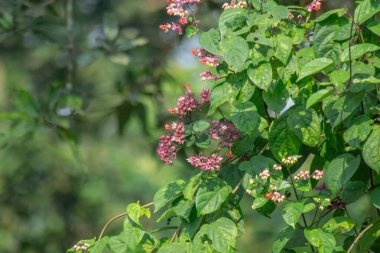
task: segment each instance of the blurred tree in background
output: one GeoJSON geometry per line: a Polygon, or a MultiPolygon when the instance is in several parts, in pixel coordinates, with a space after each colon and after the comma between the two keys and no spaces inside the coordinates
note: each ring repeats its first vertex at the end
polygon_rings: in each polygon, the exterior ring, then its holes
{"type": "MultiPolygon", "coordinates": [[[[183,174],[192,174],[192,169],[175,167],[163,168],[155,159],[154,150],[162,124],[168,116],[164,109],[173,104],[185,80],[193,80],[194,90],[201,88],[196,61],[191,56],[191,47],[197,47],[197,37],[193,40],[176,41],[177,49],[171,49],[177,36],[165,36],[158,29],[159,24],[168,21],[163,8],[166,0],[79,0],[0,0],[0,177],[0,252],[63,252],[74,243],[77,238],[84,238],[97,233],[107,218],[123,210],[126,204],[138,200],[148,203],[157,187],[183,174]]],[[[253,219],[243,240],[249,253],[253,247],[260,252],[267,251],[279,220],[275,218],[260,225],[253,219]]],[[[200,18],[205,29],[216,24],[222,1],[207,1],[200,18]]],[[[353,1],[328,1],[324,8],[352,5],[353,1]]],[[[287,4],[306,5],[309,1],[288,1],[287,4]]]]}

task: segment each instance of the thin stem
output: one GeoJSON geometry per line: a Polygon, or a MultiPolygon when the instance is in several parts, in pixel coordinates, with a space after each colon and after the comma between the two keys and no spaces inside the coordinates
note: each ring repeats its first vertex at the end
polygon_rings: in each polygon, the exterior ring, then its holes
{"type": "MultiPolygon", "coordinates": [[[[297,201],[299,201],[299,197],[297,191],[295,187],[294,181],[291,175],[291,173],[289,167],[286,167],[288,171],[291,182],[292,187],[296,197],[297,201]]],[[[302,212],[302,216],[301,214],[304,224],[305,228],[307,228],[308,227],[305,215],[302,212]]],[[[310,243],[310,247],[313,253],[314,252],[315,252],[314,248],[310,243]]]]}
{"type": "Polygon", "coordinates": [[[69,92],[72,88],[73,83],[74,63],[74,36],[73,29],[74,25],[73,10],[74,7],[73,0],[66,0],[66,19],[67,41],[67,46],[66,48],[68,56],[67,67],[67,73],[66,87],[69,92]]]}
{"type": "Polygon", "coordinates": [[[174,242],[179,236],[181,232],[182,228],[182,224],[180,224],[175,232],[172,237],[170,241],[170,243],[174,242]]]}
{"type": "Polygon", "coordinates": [[[152,233],[155,233],[167,230],[173,229],[177,229],[177,226],[169,226],[165,227],[159,228],[150,232],[150,233],[154,234],[152,233]]]}
{"type": "MultiPolygon", "coordinates": [[[[119,214],[113,217],[105,224],[100,233],[98,238],[98,242],[101,239],[105,231],[110,224],[114,221],[127,215],[129,213],[125,212],[120,214],[119,214]]],[[[146,208],[154,204],[153,202],[146,204],[140,207],[142,208],[146,208]]]]}
{"type": "Polygon", "coordinates": [[[347,253],[351,253],[353,249],[357,243],[366,232],[373,226],[377,223],[380,221],[378,221],[376,222],[372,224],[371,224],[365,228],[365,229],[360,232],[360,234],[359,234],[351,245],[347,252],[347,253]]]}

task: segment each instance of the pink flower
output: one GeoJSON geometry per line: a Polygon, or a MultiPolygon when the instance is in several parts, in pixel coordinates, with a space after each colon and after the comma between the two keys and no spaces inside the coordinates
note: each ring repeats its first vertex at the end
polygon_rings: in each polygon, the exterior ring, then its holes
{"type": "Polygon", "coordinates": [[[247,8],[248,5],[247,4],[245,1],[240,1],[236,4],[237,1],[233,0],[229,3],[231,4],[225,3],[223,4],[222,7],[224,10],[230,9],[243,8],[247,8]]]}
{"type": "Polygon", "coordinates": [[[199,104],[201,105],[205,103],[209,103],[211,99],[211,91],[208,89],[203,89],[200,94],[200,99],[199,104]]]}
{"type": "Polygon", "coordinates": [[[192,53],[196,56],[198,56],[201,63],[211,67],[215,67],[219,65],[220,63],[219,58],[214,55],[203,49],[195,50],[197,49],[192,49],[192,53]]]}
{"type": "Polygon", "coordinates": [[[219,75],[214,75],[210,72],[208,71],[204,71],[206,72],[202,72],[200,75],[201,79],[201,81],[210,80],[216,80],[221,78],[221,76],[219,75]]]}
{"type": "Polygon", "coordinates": [[[312,12],[313,10],[315,11],[319,11],[321,8],[321,4],[322,0],[313,0],[310,4],[305,7],[308,12],[312,12]]]}
{"type": "Polygon", "coordinates": [[[173,122],[171,125],[171,129],[174,131],[173,134],[171,141],[179,144],[183,144],[185,141],[185,127],[183,122],[173,122]]]}
{"type": "Polygon", "coordinates": [[[222,157],[216,154],[213,154],[209,156],[201,156],[201,155],[189,157],[187,160],[191,165],[202,170],[207,171],[211,171],[215,170],[218,171],[221,167],[222,157]]]}
{"type": "Polygon", "coordinates": [[[273,193],[268,193],[264,196],[267,198],[273,201],[274,202],[275,202],[279,203],[284,201],[285,200],[285,196],[279,193],[280,192],[275,192],[273,193]]]}
{"type": "Polygon", "coordinates": [[[316,180],[319,180],[323,178],[324,172],[325,171],[319,170],[315,170],[312,175],[312,178],[316,180]]]}
{"type": "MultiPolygon", "coordinates": [[[[183,27],[184,27],[189,24],[189,18],[192,13],[192,9],[187,5],[190,4],[196,4],[200,3],[200,0],[168,0],[168,4],[166,8],[167,14],[171,16],[175,16],[179,17],[178,23],[172,22],[171,24],[161,25],[160,24],[160,29],[165,30],[163,31],[168,32],[170,29],[177,32],[178,34],[182,35],[183,33],[183,27]]],[[[197,25],[199,21],[195,20],[192,21],[193,25],[197,25]]]]}
{"type": "Polygon", "coordinates": [[[270,177],[270,173],[268,169],[265,169],[265,170],[260,173],[259,172],[259,177],[263,180],[265,180],[269,178],[270,177]]]}
{"type": "Polygon", "coordinates": [[[310,178],[310,172],[308,171],[301,171],[297,173],[294,177],[295,180],[301,180],[299,179],[306,180],[310,178]]]}
{"type": "Polygon", "coordinates": [[[167,111],[172,114],[176,114],[179,116],[178,117],[182,118],[194,109],[198,107],[198,103],[195,99],[194,94],[189,87],[190,86],[185,85],[184,87],[186,90],[185,96],[181,96],[177,101],[177,106],[176,108],[172,108],[167,111]]]}
{"type": "Polygon", "coordinates": [[[236,130],[235,126],[230,121],[226,120],[225,119],[222,123],[216,120],[211,120],[213,121],[210,121],[211,128],[210,129],[210,135],[212,139],[219,141],[220,145],[222,148],[227,147],[231,148],[233,144],[240,136],[240,131],[236,130]]]}
{"type": "Polygon", "coordinates": [[[171,165],[176,157],[176,147],[173,145],[172,140],[172,136],[168,135],[162,135],[158,146],[156,151],[160,159],[166,164],[171,165]]]}

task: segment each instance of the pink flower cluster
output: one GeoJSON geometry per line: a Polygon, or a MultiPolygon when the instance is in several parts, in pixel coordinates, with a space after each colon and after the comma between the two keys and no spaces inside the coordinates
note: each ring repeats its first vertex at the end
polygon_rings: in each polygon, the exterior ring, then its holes
{"type": "Polygon", "coordinates": [[[246,1],[239,1],[231,0],[230,4],[228,3],[224,3],[222,6],[222,7],[224,10],[229,9],[243,8],[247,8],[247,6],[248,6],[246,1]]]}
{"type": "Polygon", "coordinates": [[[166,164],[171,165],[176,157],[176,147],[172,140],[172,136],[168,135],[162,135],[156,151],[160,159],[166,164]]]}
{"type": "Polygon", "coordinates": [[[221,147],[224,148],[226,147],[231,148],[233,144],[240,136],[240,131],[237,130],[231,121],[225,120],[221,122],[216,120],[211,120],[210,123],[211,127],[210,131],[210,135],[212,139],[219,141],[221,147]]]}
{"type": "Polygon", "coordinates": [[[306,180],[310,178],[310,173],[309,171],[305,171],[303,170],[299,172],[294,176],[295,181],[296,180],[306,180]]]}
{"type": "Polygon", "coordinates": [[[219,155],[215,154],[213,154],[209,156],[203,156],[201,155],[189,157],[187,160],[191,165],[202,170],[207,171],[211,171],[215,170],[218,171],[221,167],[221,163],[223,158],[219,155]]]}
{"type": "Polygon", "coordinates": [[[214,55],[203,49],[195,50],[197,49],[192,49],[193,56],[194,55],[199,57],[199,62],[201,62],[201,63],[211,67],[215,67],[219,65],[220,63],[219,58],[214,55]]]}
{"type": "Polygon", "coordinates": [[[324,0],[313,0],[310,4],[305,7],[308,12],[312,12],[313,10],[315,11],[319,11],[321,8],[321,2],[324,0]]]}
{"type": "Polygon", "coordinates": [[[185,95],[178,98],[177,103],[175,108],[172,108],[168,109],[169,113],[178,115],[179,118],[183,118],[189,113],[193,111],[194,109],[199,108],[199,106],[205,103],[210,102],[211,96],[211,91],[207,89],[202,90],[200,94],[200,101],[196,101],[194,93],[191,91],[189,83],[183,86],[186,90],[185,95]]]}
{"type": "Polygon", "coordinates": [[[168,32],[170,30],[176,31],[178,34],[182,35],[183,33],[183,28],[189,24],[191,22],[195,25],[199,22],[191,18],[192,10],[190,7],[190,4],[198,4],[202,1],[200,0],[168,0],[168,5],[166,8],[168,16],[169,15],[178,17],[178,23],[174,22],[166,24],[160,25],[160,29],[165,30],[163,31],[168,32]]]}
{"type": "Polygon", "coordinates": [[[263,180],[267,180],[270,176],[270,171],[267,169],[265,169],[265,170],[260,173],[259,172],[259,177],[263,180]]]}
{"type": "Polygon", "coordinates": [[[315,170],[312,175],[312,177],[313,179],[318,180],[322,179],[324,175],[324,171],[320,170],[315,170]]]}
{"type": "Polygon", "coordinates": [[[200,94],[200,98],[199,105],[201,105],[205,103],[209,103],[211,100],[211,90],[207,89],[203,89],[205,90],[202,90],[200,94]]]}
{"type": "Polygon", "coordinates": [[[275,192],[273,193],[268,193],[264,196],[267,198],[274,202],[275,202],[279,203],[284,201],[286,197],[280,193],[279,192],[275,192]]]}
{"type": "MultiPolygon", "coordinates": [[[[179,148],[179,146],[185,143],[185,124],[181,121],[177,121],[165,125],[165,129],[168,131],[172,131],[171,135],[168,134],[162,135],[156,151],[160,159],[166,164],[171,165],[176,157],[176,153],[179,148]]],[[[194,94],[191,90],[189,84],[183,86],[186,91],[185,96],[180,97],[177,101],[177,107],[168,110],[173,114],[177,114],[181,119],[195,108],[199,108],[204,103],[210,102],[211,91],[207,89],[202,90],[200,94],[200,99],[198,102],[195,98],[194,94]]]]}

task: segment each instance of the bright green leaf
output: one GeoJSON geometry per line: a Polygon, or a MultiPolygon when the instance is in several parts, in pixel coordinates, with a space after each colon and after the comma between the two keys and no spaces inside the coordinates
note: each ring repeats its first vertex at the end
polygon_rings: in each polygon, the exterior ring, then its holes
{"type": "Polygon", "coordinates": [[[301,80],[306,77],[313,75],[320,72],[332,64],[333,62],[331,59],[327,58],[319,58],[305,64],[301,69],[297,81],[297,82],[301,80]]]}
{"type": "Polygon", "coordinates": [[[291,202],[287,204],[284,206],[282,215],[286,223],[294,228],[295,228],[300,218],[304,208],[304,203],[302,202],[291,202]]]}

